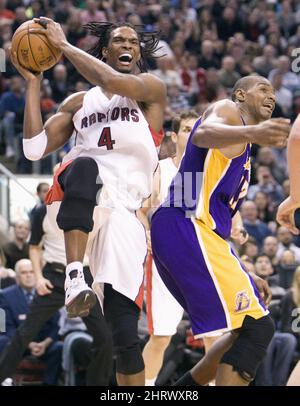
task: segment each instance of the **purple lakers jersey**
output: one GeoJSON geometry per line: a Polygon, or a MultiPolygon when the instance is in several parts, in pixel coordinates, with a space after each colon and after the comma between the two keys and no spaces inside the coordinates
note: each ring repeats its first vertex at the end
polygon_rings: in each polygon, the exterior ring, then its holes
{"type": "Polygon", "coordinates": [[[217,149],[199,148],[192,143],[192,137],[197,128],[201,123],[201,117],[195,124],[188,141],[185,152],[178,171],[169,188],[168,196],[163,206],[177,207],[185,212],[187,217],[194,217],[205,224],[223,238],[226,239],[230,236],[232,218],[240,206],[247,193],[250,177],[250,157],[251,145],[247,144],[244,151],[238,156],[231,159],[227,158],[217,149]]]}

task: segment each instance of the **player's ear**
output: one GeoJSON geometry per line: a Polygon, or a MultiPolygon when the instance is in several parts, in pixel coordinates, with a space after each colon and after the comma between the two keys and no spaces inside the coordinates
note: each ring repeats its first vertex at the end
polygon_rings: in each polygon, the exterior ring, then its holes
{"type": "Polygon", "coordinates": [[[171,139],[176,145],[178,140],[178,135],[174,132],[172,131],[170,133],[171,139]]]}
{"type": "Polygon", "coordinates": [[[245,91],[242,89],[237,89],[235,93],[235,100],[240,102],[244,102],[245,100],[245,91]]]}
{"type": "Polygon", "coordinates": [[[108,53],[108,49],[104,47],[103,46],[102,52],[102,56],[103,58],[107,58],[108,53]]]}

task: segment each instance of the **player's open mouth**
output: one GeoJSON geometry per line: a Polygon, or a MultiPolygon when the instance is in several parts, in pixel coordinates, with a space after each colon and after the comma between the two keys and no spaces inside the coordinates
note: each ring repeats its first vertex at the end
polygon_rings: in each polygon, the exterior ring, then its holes
{"type": "Polygon", "coordinates": [[[131,62],[133,58],[131,54],[128,53],[124,53],[119,56],[119,61],[120,61],[122,65],[129,65],[131,62]]]}
{"type": "Polygon", "coordinates": [[[273,111],[275,106],[274,105],[273,103],[268,103],[270,104],[265,104],[262,106],[266,108],[272,112],[273,111]]]}

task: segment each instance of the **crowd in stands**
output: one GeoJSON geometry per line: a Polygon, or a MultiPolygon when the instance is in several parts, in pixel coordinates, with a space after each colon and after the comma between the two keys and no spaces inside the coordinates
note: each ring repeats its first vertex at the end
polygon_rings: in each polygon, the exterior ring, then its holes
{"type": "MultiPolygon", "coordinates": [[[[276,92],[276,106],[273,117],[287,117],[293,121],[300,112],[300,63],[296,60],[300,53],[300,0],[293,0],[168,0],[9,0],[0,0],[0,45],[7,53],[13,32],[25,21],[43,15],[51,18],[63,25],[68,41],[86,51],[91,45],[92,40],[81,26],[92,21],[130,22],[144,25],[146,30],[156,30],[160,32],[160,49],[157,54],[158,58],[148,62],[149,70],[166,82],[168,95],[164,126],[165,136],[160,153],[162,159],[172,154],[174,147],[168,134],[172,117],[177,113],[192,108],[201,114],[210,103],[229,96],[237,79],[250,74],[258,74],[267,77],[271,82],[276,92]]],[[[284,385],[292,367],[300,357],[300,334],[294,322],[300,314],[300,237],[294,237],[285,227],[279,227],[275,220],[277,207],[290,193],[285,150],[252,146],[252,174],[247,199],[241,208],[241,213],[249,238],[246,244],[236,248],[242,257],[247,270],[255,273],[269,282],[273,295],[270,309],[276,323],[276,333],[269,350],[267,358],[260,370],[256,384],[284,385]]],[[[0,73],[0,156],[15,162],[17,173],[32,173],[32,164],[23,157],[21,146],[25,85],[7,58],[5,72],[0,73]]],[[[67,59],[63,58],[54,68],[44,73],[41,91],[41,107],[44,121],[54,114],[59,104],[71,93],[89,89],[90,85],[79,75],[67,59]]],[[[0,242],[0,289],[8,289],[15,281],[15,265],[19,259],[28,258],[28,240],[30,229],[28,221],[20,220],[14,226],[14,235],[10,242],[0,242]]],[[[41,173],[51,173],[53,160],[45,158],[40,168],[41,173]]],[[[68,146],[55,154],[55,161],[59,162],[67,150],[68,146]]]]}

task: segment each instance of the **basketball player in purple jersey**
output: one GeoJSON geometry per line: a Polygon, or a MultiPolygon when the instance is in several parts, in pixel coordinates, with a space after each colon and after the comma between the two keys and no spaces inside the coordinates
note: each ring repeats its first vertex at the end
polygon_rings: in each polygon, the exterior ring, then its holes
{"type": "Polygon", "coordinates": [[[151,230],[153,256],[159,273],[169,290],[189,315],[194,336],[198,338],[212,332],[220,332],[234,331],[234,334],[228,335],[218,341],[199,364],[182,378],[177,384],[206,384],[214,377],[217,363],[216,385],[247,385],[253,379],[274,332],[273,322],[253,280],[246,271],[227,241],[240,206],[246,195],[250,176],[250,155],[251,143],[284,147],[289,131],[289,120],[281,119],[270,119],[275,105],[274,90],[267,79],[257,76],[249,76],[239,80],[234,87],[232,101],[226,100],[219,101],[209,107],[193,128],[179,170],[170,187],[168,198],[153,216],[151,230]]]}
{"type": "Polygon", "coordinates": [[[119,385],[144,385],[144,365],[137,330],[137,325],[143,297],[143,264],[147,250],[145,232],[134,212],[141,207],[141,202],[151,194],[153,174],[158,164],[157,153],[153,139],[153,131],[157,133],[161,130],[166,99],[165,83],[153,75],[146,72],[145,59],[155,52],[158,41],[156,33],[148,33],[129,24],[91,23],[87,27],[97,41],[89,54],[73,46],[68,42],[60,25],[47,18],[40,18],[47,28],[31,29],[31,33],[44,34],[54,46],[61,50],[82,76],[94,86],[89,91],[73,94],[64,101],[56,114],[43,125],[40,109],[40,85],[41,75],[36,76],[19,66],[15,53],[12,57],[14,64],[27,81],[27,88],[24,127],[24,151],[29,159],[37,160],[63,146],[72,134],[76,131],[76,144],[64,158],[61,168],[55,176],[54,185],[47,199],[49,213],[54,211],[58,226],[64,231],[67,261],[66,276],[66,306],[70,317],[85,316],[95,301],[94,290],[103,306],[105,316],[111,325],[117,362],[117,379],[119,385]],[[89,237],[89,261],[94,280],[92,291],[85,283],[82,264],[89,237]]]}

